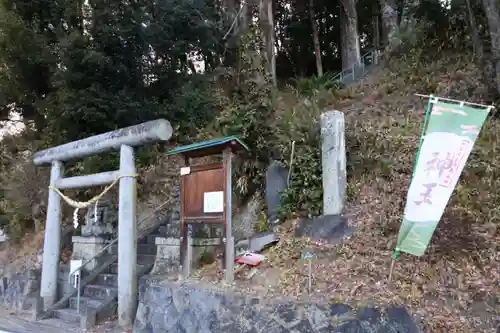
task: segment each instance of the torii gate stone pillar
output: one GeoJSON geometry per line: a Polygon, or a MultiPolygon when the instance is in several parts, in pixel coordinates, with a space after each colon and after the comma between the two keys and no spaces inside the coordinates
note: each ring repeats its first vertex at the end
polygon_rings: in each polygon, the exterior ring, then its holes
{"type": "MultiPolygon", "coordinates": [[[[137,286],[136,263],[137,244],[136,205],[136,178],[130,176],[136,173],[133,147],[152,142],[166,141],[172,136],[172,128],[169,122],[163,119],[148,122],[98,135],[52,148],[37,152],[33,158],[36,165],[52,164],[50,186],[60,189],[79,188],[109,184],[121,176],[119,183],[118,267],[118,310],[119,324],[124,327],[133,324],[137,301],[137,286]],[[102,153],[120,150],[120,169],[116,171],[105,172],[91,175],[63,178],[63,162],[102,153]]],[[[43,298],[45,310],[56,302],[57,292],[57,277],[59,268],[61,233],[61,198],[53,189],[49,190],[44,246],[40,296],[43,298]]]]}

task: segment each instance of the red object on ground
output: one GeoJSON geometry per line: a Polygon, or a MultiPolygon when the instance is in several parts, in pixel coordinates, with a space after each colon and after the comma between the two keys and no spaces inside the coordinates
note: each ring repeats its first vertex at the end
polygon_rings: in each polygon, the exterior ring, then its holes
{"type": "Polygon", "coordinates": [[[253,253],[245,253],[240,257],[236,258],[236,262],[241,264],[245,264],[249,266],[258,266],[265,258],[264,256],[259,254],[253,253]]]}

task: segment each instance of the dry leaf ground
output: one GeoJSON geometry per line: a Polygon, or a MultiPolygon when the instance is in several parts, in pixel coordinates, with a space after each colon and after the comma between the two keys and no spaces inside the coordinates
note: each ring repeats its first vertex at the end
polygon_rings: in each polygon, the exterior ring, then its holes
{"type": "MultiPolygon", "coordinates": [[[[282,239],[278,245],[265,253],[268,259],[250,280],[245,279],[245,271],[236,278],[236,289],[266,297],[286,296],[351,303],[356,306],[398,304],[404,304],[420,319],[426,332],[497,332],[500,322],[500,236],[497,229],[500,223],[500,156],[497,149],[500,139],[500,120],[491,117],[484,127],[452,198],[425,255],[419,258],[403,254],[396,265],[392,285],[387,284],[389,269],[419,141],[426,100],[413,95],[419,93],[479,102],[487,98],[487,90],[481,82],[481,73],[472,63],[470,58],[459,55],[447,55],[441,60],[416,64],[407,60],[395,60],[385,69],[369,77],[359,84],[337,93],[331,107],[345,112],[348,161],[348,203],[345,210],[356,232],[339,247],[316,247],[316,257],[313,262],[313,293],[307,295],[307,265],[300,259],[301,249],[309,245],[308,241],[293,238],[293,220],[278,228],[282,239]]],[[[194,278],[217,283],[222,280],[222,271],[215,264],[196,271],[194,278]]]]}

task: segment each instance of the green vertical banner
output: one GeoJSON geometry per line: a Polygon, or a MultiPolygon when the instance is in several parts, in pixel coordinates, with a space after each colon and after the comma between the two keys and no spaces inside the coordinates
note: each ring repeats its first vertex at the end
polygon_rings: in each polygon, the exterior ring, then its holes
{"type": "Polygon", "coordinates": [[[424,124],[424,130],[409,190],[403,219],[399,233],[396,248],[396,254],[401,251],[417,256],[423,255],[440,220],[476,140],[491,108],[491,107],[478,108],[460,104],[455,104],[442,102],[437,98],[431,96],[424,124]]]}

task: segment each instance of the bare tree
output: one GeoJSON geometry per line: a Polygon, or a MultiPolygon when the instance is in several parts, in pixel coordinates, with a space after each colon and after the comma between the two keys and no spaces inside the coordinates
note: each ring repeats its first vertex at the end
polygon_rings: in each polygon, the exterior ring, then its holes
{"type": "Polygon", "coordinates": [[[342,9],[341,14],[341,44],[342,64],[343,68],[356,67],[360,65],[361,60],[359,39],[358,26],[358,20],[356,6],[356,0],[341,0],[341,5],[342,9]]]}
{"type": "Polygon", "coordinates": [[[321,55],[321,51],[319,39],[317,26],[314,8],[314,2],[313,0],[309,0],[309,12],[310,16],[313,35],[313,40],[316,60],[316,64],[318,77],[324,76],[323,75],[323,71],[321,55]]]}
{"type": "Polygon", "coordinates": [[[470,25],[473,43],[474,51],[474,57],[480,61],[483,57],[484,52],[483,51],[483,46],[480,38],[479,35],[477,24],[476,22],[474,13],[471,5],[470,0],[465,0],[467,7],[468,16],[469,20],[469,25],[470,25]]]}
{"type": "Polygon", "coordinates": [[[224,65],[229,67],[236,66],[237,61],[238,57],[238,32],[239,34],[238,17],[239,13],[237,8],[238,6],[236,0],[223,0],[224,10],[224,19],[227,26],[229,26],[229,29],[226,33],[223,38],[227,42],[227,46],[223,61],[224,65]]]}
{"type": "Polygon", "coordinates": [[[493,60],[496,89],[500,95],[500,17],[498,5],[497,0],[483,0],[483,5],[486,15],[488,23],[491,45],[493,60]]]}
{"type": "Polygon", "coordinates": [[[259,13],[260,18],[261,34],[262,41],[263,43],[263,47],[261,52],[264,59],[265,65],[266,74],[270,75],[274,86],[277,86],[276,68],[275,49],[275,34],[273,12],[273,4],[272,0],[260,0],[259,13]]]}
{"type": "Polygon", "coordinates": [[[237,4],[236,0],[224,0],[223,2],[225,10],[225,19],[229,25],[230,25],[234,32],[238,30],[234,25],[235,22],[237,25],[237,21],[235,21],[235,19],[237,15],[237,4]]]}
{"type": "Polygon", "coordinates": [[[400,28],[404,30],[408,33],[412,31],[416,24],[415,13],[420,6],[421,2],[421,0],[404,0],[403,5],[403,9],[401,19],[400,28]]]}
{"type": "Polygon", "coordinates": [[[242,31],[246,31],[251,24],[252,24],[254,5],[255,4],[253,0],[248,0],[246,1],[242,1],[241,7],[240,23],[241,29],[242,31]]]}
{"type": "Polygon", "coordinates": [[[398,14],[396,4],[394,0],[380,0],[381,16],[382,20],[382,24],[383,42],[385,46],[389,45],[395,36],[397,30],[398,24],[398,14]]]}
{"type": "Polygon", "coordinates": [[[380,13],[377,2],[375,2],[371,5],[373,5],[372,23],[373,33],[373,45],[375,49],[379,49],[381,45],[380,26],[380,13]]]}

